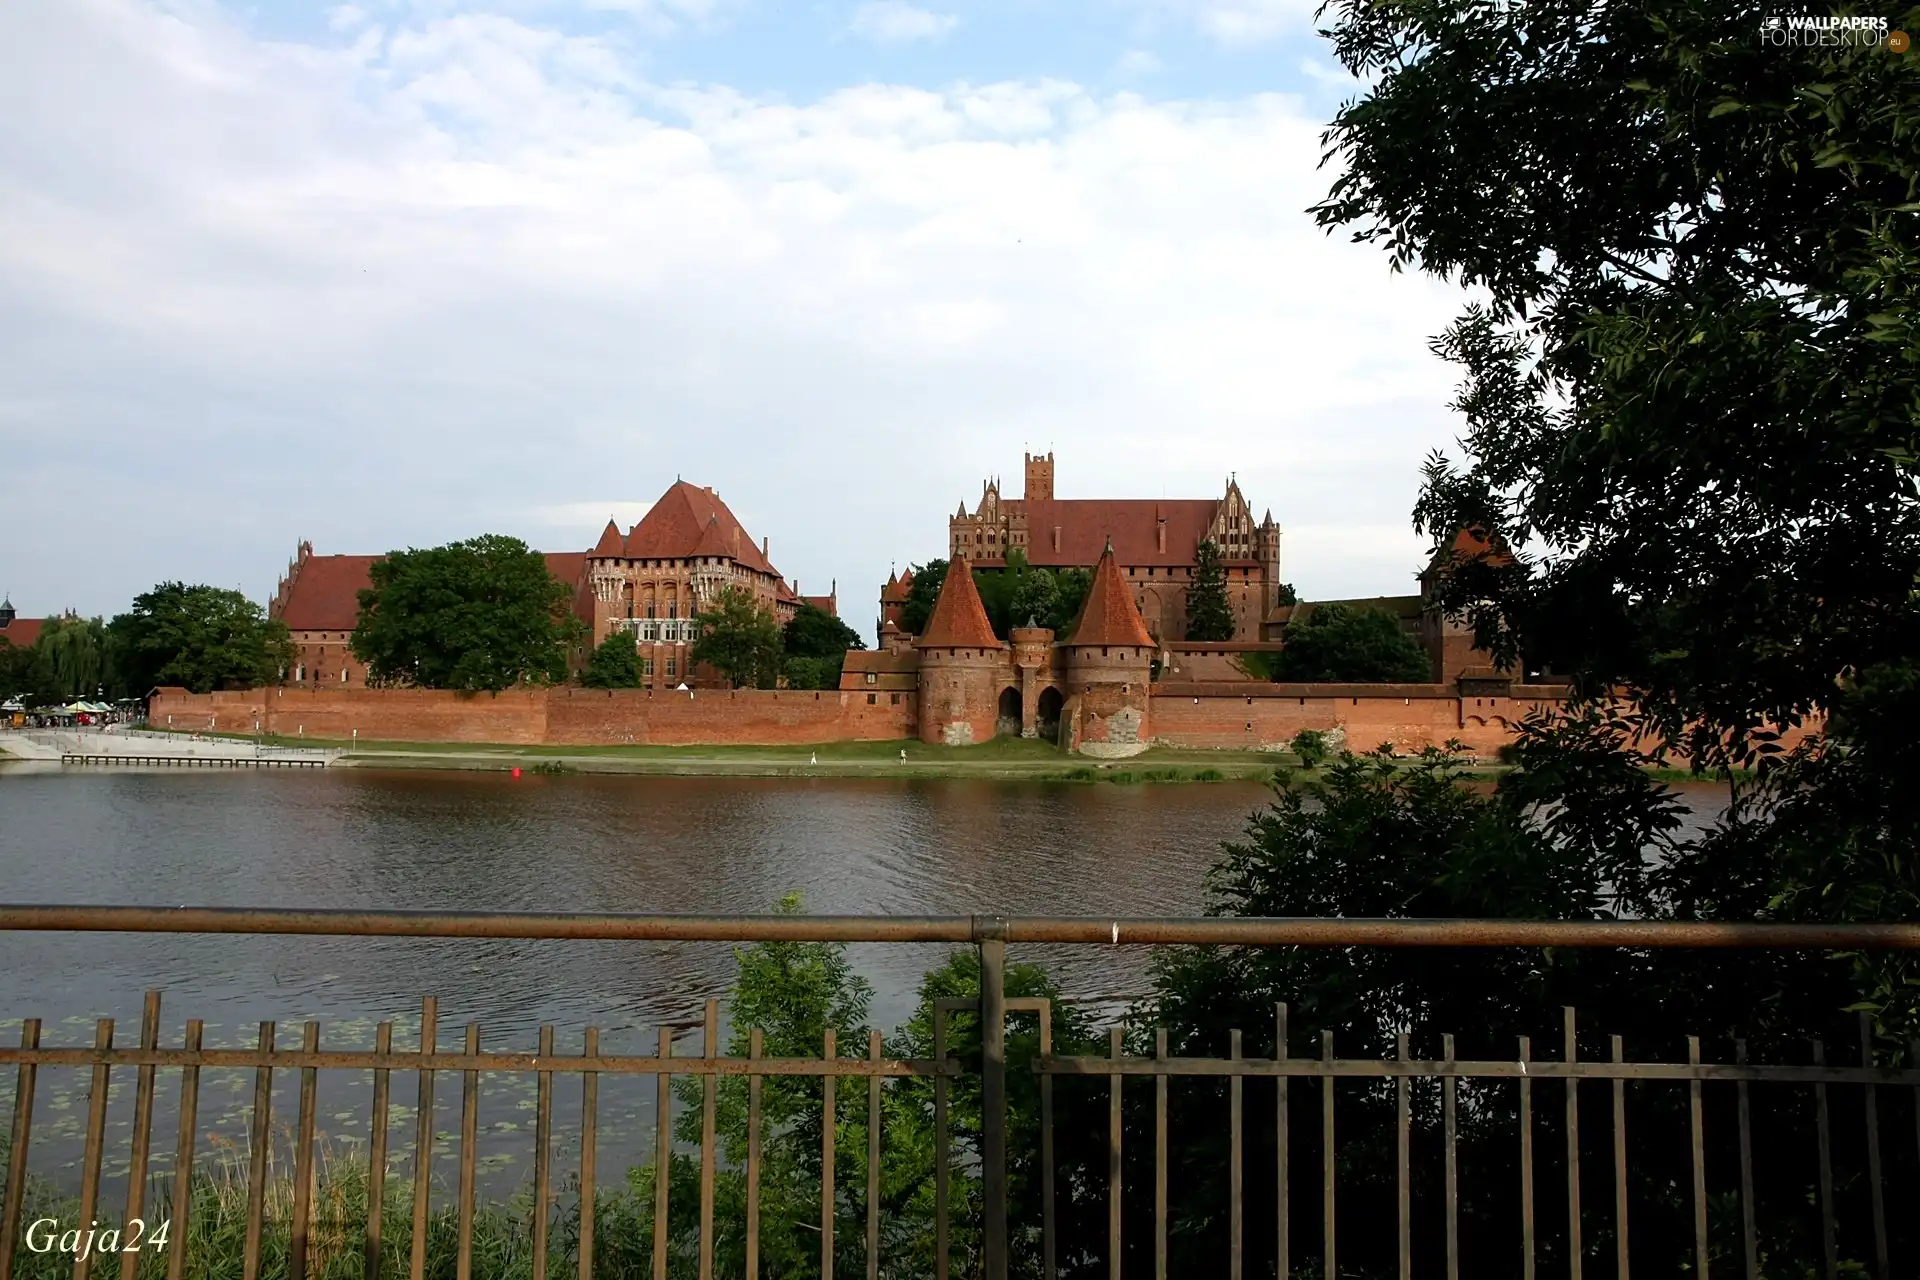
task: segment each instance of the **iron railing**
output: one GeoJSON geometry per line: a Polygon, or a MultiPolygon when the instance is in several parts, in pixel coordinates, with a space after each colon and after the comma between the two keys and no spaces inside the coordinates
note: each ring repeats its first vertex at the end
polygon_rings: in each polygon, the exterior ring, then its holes
{"type": "MultiPolygon", "coordinates": [[[[140,1217],[146,1202],[158,1071],[179,1070],[179,1122],[172,1167],[168,1280],[194,1273],[186,1248],[202,1069],[251,1069],[244,1280],[261,1275],[276,1070],[300,1073],[285,1275],[305,1280],[313,1215],[317,1077],[324,1070],[372,1072],[364,1274],[382,1275],[390,1076],[396,1069],[418,1077],[407,1275],[426,1275],[437,1076],[456,1071],[462,1080],[456,1199],[458,1280],[472,1276],[480,1073],[528,1073],[536,1079],[530,1274],[544,1280],[549,1269],[555,1075],[579,1077],[581,1119],[574,1254],[580,1280],[594,1276],[596,1141],[600,1076],[654,1076],[657,1091],[651,1256],[656,1280],[669,1277],[673,1079],[701,1079],[697,1269],[701,1280],[715,1276],[716,1094],[723,1077],[747,1078],[745,1276],[760,1277],[762,1082],[772,1076],[821,1079],[820,1275],[830,1280],[836,1261],[836,1085],[843,1079],[867,1081],[866,1276],[890,1274],[881,1250],[882,1091],[886,1080],[931,1079],[935,1130],[934,1276],[948,1280],[955,1153],[948,1105],[954,1080],[976,1072],[981,1106],[976,1150],[961,1172],[979,1182],[978,1275],[1004,1280],[1016,1241],[1008,1235],[1008,1016],[1038,1014],[1039,1273],[1052,1280],[1061,1272],[1054,1084],[1063,1077],[1107,1078],[1105,1274],[1119,1280],[1126,1256],[1126,1079],[1152,1078],[1152,1251],[1140,1261],[1159,1280],[1169,1275],[1169,1081],[1225,1081],[1228,1096],[1226,1274],[1240,1280],[1248,1267],[1246,1081],[1272,1081],[1273,1251],[1260,1264],[1284,1279],[1304,1257],[1294,1237],[1294,1080],[1318,1081],[1320,1219],[1314,1256],[1326,1280],[1340,1271],[1335,1081],[1353,1079],[1392,1084],[1396,1274],[1414,1276],[1413,1087],[1437,1081],[1445,1277],[1461,1276],[1459,1137],[1464,1089],[1512,1085],[1517,1094],[1521,1275],[1536,1275],[1535,1086],[1562,1092],[1566,1212],[1554,1257],[1577,1280],[1584,1265],[1580,1083],[1611,1085],[1613,1274],[1630,1276],[1626,1085],[1658,1081],[1686,1084],[1693,1270],[1705,1280],[1711,1258],[1704,1086],[1732,1085],[1737,1095],[1741,1261],[1750,1280],[1761,1274],[1749,1090],[1756,1085],[1811,1087],[1817,1115],[1818,1210],[1825,1275],[1839,1275],[1831,1085],[1860,1089],[1875,1275],[1920,1274],[1920,1256],[1892,1257],[1879,1090],[1912,1089],[1916,1158],[1920,1151],[1920,1043],[1904,1068],[1880,1065],[1863,1019],[1859,1065],[1830,1065],[1816,1039],[1810,1064],[1752,1064],[1740,1043],[1731,1062],[1706,1062],[1699,1037],[1689,1037],[1687,1062],[1629,1062],[1616,1035],[1607,1061],[1580,1060],[1574,1011],[1566,1010],[1560,1059],[1538,1060],[1523,1036],[1512,1059],[1460,1059],[1448,1034],[1438,1058],[1415,1058],[1403,1033],[1392,1058],[1336,1058],[1332,1031],[1321,1032],[1317,1057],[1292,1055],[1286,1004],[1275,1006],[1270,1056],[1247,1056],[1237,1029],[1224,1058],[1171,1055],[1162,1029],[1150,1056],[1130,1055],[1116,1026],[1105,1057],[1054,1053],[1055,1012],[1046,1000],[1005,995],[1006,943],[1364,947],[1506,947],[1920,949],[1920,924],[1811,925],[1594,922],[625,915],[0,906],[0,931],[102,931],[439,937],[715,941],[937,942],[978,947],[982,998],[936,1001],[932,1058],[888,1058],[878,1031],[869,1031],[864,1058],[841,1058],[830,1027],[816,1057],[767,1058],[757,1030],[746,1058],[719,1054],[719,1002],[706,1001],[701,1057],[676,1056],[671,1027],[662,1027],[655,1055],[604,1053],[597,1028],[585,1028],[578,1055],[558,1052],[555,1027],[541,1026],[536,1053],[484,1050],[479,1025],[468,1024],[457,1052],[440,1047],[436,1000],[423,1000],[416,1050],[395,1049],[392,1022],[379,1023],[374,1050],[323,1048],[320,1023],[305,1022],[298,1048],[281,1047],[275,1022],[260,1022],[253,1048],[206,1048],[202,1021],[187,1020],[180,1048],[161,1047],[161,993],[147,993],[137,1047],[116,1046],[114,1020],[98,1019],[91,1047],[44,1045],[40,1020],[25,1019],[18,1047],[0,1048],[0,1063],[17,1067],[4,1203],[0,1205],[0,1280],[12,1280],[20,1257],[37,1073],[47,1067],[90,1073],[77,1220],[98,1217],[110,1073],[132,1069],[137,1079],[122,1225],[140,1217]],[[948,1053],[951,1014],[979,1016],[978,1067],[948,1053]]],[[[122,1255],[121,1277],[132,1280],[140,1259],[122,1255]]],[[[80,1258],[72,1275],[87,1280],[92,1261],[80,1258]]]]}

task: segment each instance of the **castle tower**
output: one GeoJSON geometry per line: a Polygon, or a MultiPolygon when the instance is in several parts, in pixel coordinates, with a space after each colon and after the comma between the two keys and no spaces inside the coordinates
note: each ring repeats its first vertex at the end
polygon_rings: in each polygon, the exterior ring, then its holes
{"type": "Polygon", "coordinates": [[[1054,497],[1054,454],[1050,451],[1043,457],[1030,453],[1025,454],[1025,473],[1023,497],[1025,502],[1042,501],[1052,501],[1054,497]]]}
{"type": "Polygon", "coordinates": [[[970,562],[962,555],[953,558],[924,632],[914,644],[920,655],[918,713],[921,740],[932,744],[963,745],[993,737],[1004,694],[1009,694],[1017,717],[1019,690],[1006,644],[995,635],[973,580],[970,562]]]}
{"type": "Polygon", "coordinates": [[[621,561],[625,553],[624,541],[615,522],[611,518],[595,547],[588,555],[593,614],[590,642],[595,645],[606,639],[615,621],[630,615],[630,598],[625,591],[626,577],[621,561]]]}
{"type": "Polygon", "coordinates": [[[1052,733],[1051,725],[1056,722],[1060,695],[1056,688],[1046,709],[1041,706],[1041,696],[1054,674],[1052,665],[1054,633],[1051,628],[1039,625],[1030,617],[1027,625],[1010,627],[1013,665],[1019,681],[1021,704],[1019,732],[1022,737],[1033,738],[1052,733]]]}
{"type": "Polygon", "coordinates": [[[1149,745],[1148,718],[1151,667],[1156,647],[1117,564],[1110,539],[1095,569],[1091,585],[1069,639],[1061,644],[1066,654],[1065,669],[1069,690],[1062,733],[1063,745],[1088,755],[1117,757],[1137,754],[1149,745]]]}

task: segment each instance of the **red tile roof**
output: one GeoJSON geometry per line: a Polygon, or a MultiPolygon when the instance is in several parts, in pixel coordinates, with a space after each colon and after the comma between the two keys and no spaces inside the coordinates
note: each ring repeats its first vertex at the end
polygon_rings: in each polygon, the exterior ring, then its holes
{"type": "Polygon", "coordinates": [[[620,558],[624,553],[624,541],[615,522],[610,519],[598,542],[590,554],[596,558],[620,558]]]}
{"type": "Polygon", "coordinates": [[[1095,568],[1091,585],[1067,642],[1074,646],[1133,646],[1152,647],[1154,643],[1116,562],[1114,549],[1110,545],[1102,553],[1095,568]]]}
{"type": "Polygon", "coordinates": [[[1026,518],[1027,543],[1024,549],[1030,565],[1051,567],[1094,565],[1109,542],[1119,563],[1128,567],[1194,564],[1198,543],[1207,536],[1219,505],[1215,499],[1090,499],[1086,500],[1021,500],[1026,518]],[[1160,524],[1165,523],[1165,552],[1160,550],[1160,524]],[[1059,527],[1059,548],[1054,547],[1054,527],[1059,527]]]}
{"type": "Polygon", "coordinates": [[[698,555],[727,555],[756,572],[777,574],[760,547],[712,490],[677,480],[634,527],[626,539],[625,556],[634,559],[683,559],[698,555]],[[719,530],[710,538],[709,527],[717,524],[719,530]]]}
{"type": "Polygon", "coordinates": [[[910,569],[899,573],[897,577],[891,575],[881,594],[881,602],[886,603],[904,603],[908,598],[913,579],[910,569]]]}
{"type": "MultiPolygon", "coordinates": [[[[317,631],[351,631],[358,625],[358,591],[371,587],[370,566],[384,557],[367,555],[310,555],[300,565],[277,616],[294,632],[317,631]]],[[[550,573],[576,589],[575,608],[580,609],[580,592],[587,589],[584,582],[586,553],[574,552],[544,553],[550,573]]]]}
{"type": "Polygon", "coordinates": [[[32,647],[37,640],[47,620],[43,618],[28,618],[16,617],[8,624],[0,627],[0,639],[4,639],[15,648],[23,649],[32,647]]]}
{"type": "Polygon", "coordinates": [[[997,648],[1005,646],[994,633],[973,579],[971,566],[964,556],[956,556],[950,563],[940,594],[937,599],[925,630],[915,643],[917,648],[942,647],[997,648]]]}
{"type": "Polygon", "coordinates": [[[803,595],[799,597],[801,601],[828,614],[837,618],[837,593],[823,596],[803,595]]]}

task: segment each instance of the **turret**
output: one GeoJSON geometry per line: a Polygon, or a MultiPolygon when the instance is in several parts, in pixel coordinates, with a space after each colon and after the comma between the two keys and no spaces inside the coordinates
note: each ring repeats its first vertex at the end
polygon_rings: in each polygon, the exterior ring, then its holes
{"type": "Polygon", "coordinates": [[[1149,683],[1156,646],[1116,564],[1110,539],[1095,569],[1093,580],[1069,638],[1058,647],[1065,651],[1065,671],[1069,692],[1064,744],[1091,756],[1121,756],[1135,754],[1148,746],[1149,683]]]}
{"type": "MultiPolygon", "coordinates": [[[[921,740],[929,743],[959,745],[986,740],[994,735],[1000,696],[1011,683],[1012,671],[1006,644],[994,634],[972,576],[971,565],[963,554],[954,556],[924,632],[913,644],[920,654],[918,711],[921,740]]],[[[1013,691],[1017,711],[1018,690],[1013,691]]]]}

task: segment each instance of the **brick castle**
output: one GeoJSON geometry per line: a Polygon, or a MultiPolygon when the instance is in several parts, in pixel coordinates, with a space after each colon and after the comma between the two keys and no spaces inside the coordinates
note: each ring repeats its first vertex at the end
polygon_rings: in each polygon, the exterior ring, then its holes
{"type": "MultiPolygon", "coordinates": [[[[836,595],[804,596],[771,565],[768,540],[755,541],[714,490],[677,480],[625,535],[611,519],[592,550],[544,554],[551,574],[574,589],[574,613],[589,626],[594,645],[616,632],[633,634],[641,655],[644,688],[671,688],[696,679],[686,652],[695,639],[693,619],[697,607],[729,585],[746,589],[784,624],[803,600],[838,616],[836,595]]],[[[365,671],[352,655],[348,643],[358,620],[358,592],[371,586],[372,555],[315,555],[311,543],[301,542],[269,605],[269,616],[286,622],[297,652],[286,683],[295,688],[364,688],[365,671]]]]}
{"type": "MultiPolygon", "coordinates": [[[[916,637],[899,625],[911,575],[894,575],[881,592],[880,648],[847,653],[838,691],[731,690],[687,669],[695,611],[726,585],[744,587],[784,621],[804,600],[837,614],[836,596],[804,597],[774,569],[766,540],[756,543],[713,490],[678,480],[625,535],[611,521],[591,551],[547,555],[555,576],[575,587],[575,609],[596,640],[631,633],[643,656],[644,687],[630,690],[539,689],[476,697],[430,690],[367,690],[346,649],[372,556],[315,556],[304,542],[270,608],[293,632],[301,657],[281,688],[205,695],[159,690],[148,711],[155,725],[335,738],[523,743],[775,744],[908,739],[959,746],[1005,736],[1051,739],[1080,754],[1122,758],[1154,745],[1278,749],[1302,729],[1334,731],[1365,747],[1385,742],[1407,751],[1456,737],[1483,755],[1498,750],[1521,715],[1559,701],[1562,690],[1496,671],[1462,626],[1448,621],[1422,594],[1351,602],[1388,610],[1424,645],[1433,662],[1432,682],[1408,685],[1280,685],[1247,675],[1245,655],[1282,648],[1284,628],[1316,606],[1280,604],[1280,529],[1268,512],[1258,523],[1234,479],[1218,500],[1060,500],[1053,497],[1053,455],[1027,457],[1024,497],[1004,499],[991,479],[975,512],[962,509],[949,521],[950,568],[926,626],[916,637]],[[1004,641],[994,634],[972,572],[1004,568],[1015,549],[1043,567],[1091,567],[1092,579],[1080,613],[1064,638],[1040,626],[1014,627],[1004,641]],[[1234,640],[1184,642],[1186,599],[1202,539],[1219,544],[1236,619],[1234,640]]],[[[1470,556],[1504,554],[1477,530],[1465,530],[1448,550],[1470,556]]]]}

